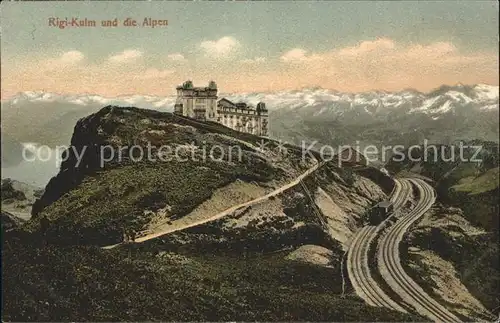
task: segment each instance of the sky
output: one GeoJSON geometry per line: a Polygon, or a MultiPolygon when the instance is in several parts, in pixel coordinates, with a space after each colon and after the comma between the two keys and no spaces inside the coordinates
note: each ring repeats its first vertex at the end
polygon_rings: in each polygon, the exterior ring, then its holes
{"type": "Polygon", "coordinates": [[[215,80],[222,92],[248,92],[290,90],[308,87],[320,87],[349,92],[377,90],[397,91],[409,88],[428,91],[445,84],[470,84],[483,83],[498,85],[499,64],[498,5],[496,1],[444,1],[440,2],[406,1],[371,2],[367,1],[229,2],[131,2],[5,2],[1,2],[1,95],[3,99],[23,91],[41,91],[72,94],[88,93],[109,96],[138,94],[149,95],[173,95],[177,86],[189,78],[198,86],[206,86],[209,80],[215,80]],[[50,22],[65,19],[94,20],[96,27],[60,27],[50,22]],[[142,24],[145,18],[168,21],[168,25],[152,27],[142,24]],[[100,22],[117,18],[118,27],[101,27],[100,22]],[[136,19],[138,26],[123,26],[126,18],[136,19]]]}

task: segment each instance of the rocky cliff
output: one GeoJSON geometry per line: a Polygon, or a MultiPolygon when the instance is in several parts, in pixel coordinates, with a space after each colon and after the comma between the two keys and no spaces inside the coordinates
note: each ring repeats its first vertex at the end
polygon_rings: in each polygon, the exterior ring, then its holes
{"type": "MultiPolygon", "coordinates": [[[[202,123],[170,114],[127,107],[108,106],[98,112],[78,121],[59,174],[50,181],[43,195],[33,206],[33,218],[27,226],[31,230],[40,230],[43,218],[52,236],[67,243],[113,244],[122,241],[124,232],[133,231],[140,235],[148,234],[172,222],[200,221],[230,207],[262,196],[294,180],[318,162],[318,154],[306,154],[298,147],[282,146],[276,141],[236,132],[215,123],[202,123]]],[[[280,210],[271,216],[280,218],[279,214],[295,213],[290,220],[295,223],[316,214],[332,225],[339,236],[333,239],[345,244],[366,210],[390,191],[391,180],[377,170],[364,167],[360,171],[336,167],[332,162],[303,182],[313,193],[307,193],[298,186],[284,192],[275,199],[265,201],[248,209],[268,208],[280,210]],[[381,183],[383,189],[374,183],[381,183]]],[[[285,215],[279,222],[291,223],[285,215]]],[[[249,223],[260,222],[250,216],[249,223]]]]}

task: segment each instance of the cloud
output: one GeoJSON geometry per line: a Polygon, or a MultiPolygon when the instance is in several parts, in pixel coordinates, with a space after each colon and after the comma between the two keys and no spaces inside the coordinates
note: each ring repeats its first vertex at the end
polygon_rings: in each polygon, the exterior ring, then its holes
{"type": "Polygon", "coordinates": [[[285,61],[286,62],[298,61],[302,61],[306,60],[307,57],[306,56],[307,51],[303,49],[299,48],[295,48],[295,49],[290,50],[285,53],[281,56],[281,60],[285,61]]]}
{"type": "Polygon", "coordinates": [[[127,63],[135,61],[139,58],[142,57],[143,53],[142,51],[133,49],[127,49],[129,50],[124,50],[123,52],[110,56],[108,60],[113,63],[127,63]]]}
{"type": "Polygon", "coordinates": [[[292,63],[307,62],[311,61],[320,60],[323,58],[319,55],[315,54],[311,54],[306,50],[299,48],[294,48],[284,53],[280,58],[283,62],[292,63]]]}
{"type": "Polygon", "coordinates": [[[314,61],[328,62],[337,61],[350,61],[355,60],[359,63],[375,62],[379,63],[396,62],[401,60],[416,59],[420,61],[428,60],[430,63],[439,64],[438,58],[450,59],[455,57],[467,57],[459,53],[455,45],[450,42],[437,42],[423,45],[421,44],[399,45],[391,39],[384,38],[380,38],[375,40],[363,41],[355,46],[341,48],[319,53],[310,53],[306,50],[299,48],[292,49],[284,53],[281,57],[282,62],[295,62],[310,63],[314,61]]]}
{"type": "Polygon", "coordinates": [[[284,53],[281,57],[282,61],[288,63],[317,64],[323,64],[330,65],[336,63],[354,63],[355,65],[372,64],[377,64],[382,67],[386,65],[391,66],[403,61],[408,62],[409,60],[423,63],[439,65],[445,61],[460,60],[465,60],[467,56],[459,53],[455,45],[449,42],[437,42],[423,45],[419,44],[401,45],[390,39],[384,38],[378,38],[380,39],[363,41],[355,46],[341,48],[319,53],[311,53],[304,49],[296,48],[290,50],[284,53]]]}
{"type": "Polygon", "coordinates": [[[427,45],[420,45],[418,44],[408,47],[405,53],[409,57],[431,58],[435,59],[440,57],[452,55],[453,56],[457,55],[458,50],[455,45],[449,42],[437,42],[427,45]]]}
{"type": "Polygon", "coordinates": [[[295,77],[300,76],[300,81],[303,85],[320,83],[324,86],[343,90],[356,91],[376,88],[380,89],[395,90],[411,87],[423,90],[429,90],[442,84],[469,83],[476,83],[481,82],[490,83],[493,78],[493,71],[498,71],[498,54],[490,52],[462,53],[452,42],[436,42],[425,44],[403,44],[387,38],[380,38],[373,40],[363,41],[354,46],[333,49],[328,51],[314,53],[298,47],[282,53],[281,62],[290,68],[286,71],[295,77]]]}
{"type": "Polygon", "coordinates": [[[138,75],[139,80],[140,79],[162,79],[167,77],[173,74],[175,72],[172,70],[166,70],[168,69],[163,70],[159,70],[155,68],[149,68],[151,69],[147,69],[144,73],[138,75]]]}
{"type": "Polygon", "coordinates": [[[235,53],[235,51],[241,47],[241,45],[234,37],[226,36],[214,41],[205,41],[201,42],[200,47],[208,56],[215,57],[227,57],[235,53]]]}
{"type": "Polygon", "coordinates": [[[63,53],[57,60],[60,63],[67,64],[72,65],[70,64],[75,64],[82,61],[85,57],[85,56],[82,52],[74,50],[63,53]]]}
{"type": "MultiPolygon", "coordinates": [[[[208,65],[204,60],[194,61],[190,64],[173,64],[165,66],[147,65],[145,59],[136,64],[111,64],[107,61],[93,64],[80,52],[75,50],[63,52],[49,59],[41,55],[2,61],[2,97],[21,91],[44,89],[48,91],[65,93],[88,92],[111,96],[130,93],[140,93],[159,94],[172,93],[177,85],[187,79],[207,80],[214,79],[225,92],[246,92],[294,89],[319,85],[326,88],[354,92],[378,89],[393,91],[409,88],[427,91],[445,84],[455,84],[459,82],[466,84],[485,83],[498,85],[498,51],[463,51],[450,42],[412,43],[408,44],[385,38],[360,41],[354,45],[334,48],[318,53],[307,48],[292,48],[276,56],[280,59],[277,64],[268,64],[271,58],[253,57],[231,61],[212,62],[208,65]],[[125,81],[116,82],[117,78],[125,81]]],[[[124,52],[113,56],[129,57],[140,58],[142,54],[131,55],[124,52]]]]}
{"type": "Polygon", "coordinates": [[[169,59],[173,61],[182,61],[186,60],[184,56],[182,54],[178,53],[172,53],[174,54],[170,54],[166,57],[169,59]]]}
{"type": "Polygon", "coordinates": [[[356,46],[343,48],[338,51],[338,55],[351,56],[355,56],[362,55],[379,51],[390,50],[395,48],[395,44],[393,40],[385,38],[381,38],[371,41],[363,41],[356,46]]]}
{"type": "Polygon", "coordinates": [[[264,57],[256,57],[252,59],[244,59],[240,61],[244,64],[251,64],[262,63],[266,61],[266,58],[264,57]]]}
{"type": "MultiPolygon", "coordinates": [[[[86,56],[81,52],[76,50],[72,50],[70,51],[64,52],[56,57],[50,58],[43,58],[32,63],[35,64],[29,73],[38,73],[43,71],[48,72],[52,72],[56,70],[73,70],[81,66],[86,56]]],[[[15,67],[17,70],[26,69],[19,66],[15,67]]]]}

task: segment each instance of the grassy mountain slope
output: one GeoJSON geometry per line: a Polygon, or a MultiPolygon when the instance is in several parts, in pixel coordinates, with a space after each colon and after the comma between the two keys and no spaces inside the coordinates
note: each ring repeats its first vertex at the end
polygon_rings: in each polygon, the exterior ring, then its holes
{"type": "Polygon", "coordinates": [[[3,257],[4,299],[2,319],[8,321],[213,321],[286,321],[290,320],[337,321],[358,321],[368,318],[372,321],[417,321],[419,317],[367,306],[355,296],[340,297],[339,267],[325,268],[284,259],[283,253],[249,258],[204,254],[182,254],[170,252],[162,252],[155,254],[123,249],[104,251],[91,247],[61,247],[32,245],[11,239],[6,246],[3,257]]]}
{"type": "MultiPolygon", "coordinates": [[[[201,125],[195,122],[177,118],[173,114],[133,108],[121,108],[109,106],[90,116],[79,121],[72,138],[68,159],[62,163],[60,173],[50,181],[43,196],[33,206],[33,218],[27,227],[31,230],[41,229],[41,219],[51,227],[58,230],[54,235],[73,241],[107,244],[121,241],[123,230],[142,231],[154,220],[159,209],[163,210],[163,216],[170,219],[177,219],[187,215],[219,189],[238,183],[268,192],[290,181],[314,165],[315,160],[308,156],[303,160],[299,149],[290,147],[286,159],[276,150],[277,142],[268,141],[266,152],[259,151],[258,145],[260,141],[258,137],[241,134],[216,124],[201,125]],[[110,147],[116,152],[113,158],[110,147]],[[80,162],[78,157],[82,152],[83,156],[80,162]],[[109,161],[101,163],[107,157],[109,161]]],[[[239,203],[252,199],[242,193],[239,203]]],[[[231,206],[239,201],[236,197],[231,206]]]]}
{"type": "Polygon", "coordinates": [[[410,246],[417,247],[418,251],[409,252],[409,262],[407,268],[419,282],[419,284],[447,304],[454,311],[468,321],[480,319],[492,320],[491,311],[498,315],[500,301],[498,297],[498,287],[500,289],[498,235],[492,232],[486,232],[480,228],[474,227],[464,218],[461,209],[436,205],[422,220],[416,227],[412,228],[406,243],[410,246]]]}
{"type": "Polygon", "coordinates": [[[304,180],[304,186],[295,186],[274,197],[243,209],[218,220],[137,244],[125,244],[110,250],[98,248],[104,244],[120,242],[122,229],[140,230],[165,219],[183,219],[197,212],[212,216],[217,210],[286,184],[313,165],[311,156],[302,161],[301,151],[291,146],[285,157],[274,149],[277,143],[269,142],[271,150],[261,151],[257,146],[260,138],[235,132],[219,125],[201,124],[165,113],[129,108],[106,107],[97,113],[78,121],[71,143],[77,148],[92,147],[77,167],[75,154],[64,162],[57,177],[53,178],[36,204],[33,218],[20,229],[6,232],[3,257],[4,281],[4,304],[2,318],[8,321],[144,321],[148,320],[175,321],[289,321],[293,320],[322,321],[410,321],[423,320],[418,316],[367,306],[354,293],[347,280],[342,281],[341,259],[344,255],[343,245],[364,220],[366,211],[390,191],[391,182],[375,169],[338,168],[333,161],[304,180]],[[153,162],[114,159],[100,168],[100,147],[106,145],[120,146],[132,143],[144,146],[148,141],[173,146],[189,144],[227,147],[238,143],[242,148],[242,161],[234,162],[223,158],[219,161],[153,162]],[[327,265],[315,263],[315,254],[303,249],[304,245],[322,246],[328,252],[327,265]],[[328,226],[338,231],[329,233],[328,226]],[[342,297],[343,282],[346,289],[342,297]]]}

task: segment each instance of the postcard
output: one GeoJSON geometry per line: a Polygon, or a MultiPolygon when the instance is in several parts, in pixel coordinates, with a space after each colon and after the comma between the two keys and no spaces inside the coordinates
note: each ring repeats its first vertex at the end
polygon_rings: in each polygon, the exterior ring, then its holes
{"type": "Polygon", "coordinates": [[[433,322],[488,322],[500,319],[499,282],[499,6],[497,1],[4,1],[1,5],[1,193],[3,281],[2,322],[184,321],[433,322]]]}

